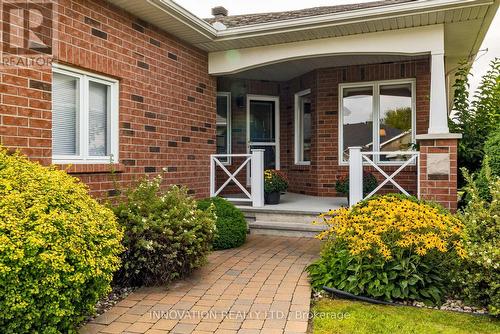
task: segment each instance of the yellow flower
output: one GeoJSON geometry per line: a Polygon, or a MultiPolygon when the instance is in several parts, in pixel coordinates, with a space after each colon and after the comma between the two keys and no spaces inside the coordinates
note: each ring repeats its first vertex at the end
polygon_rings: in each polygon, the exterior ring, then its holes
{"type": "Polygon", "coordinates": [[[460,240],[463,229],[463,225],[458,219],[447,213],[441,212],[437,208],[412,200],[394,196],[383,196],[370,199],[351,208],[343,208],[320,215],[324,223],[328,225],[329,229],[319,234],[317,238],[324,239],[335,238],[346,241],[351,254],[378,254],[387,259],[391,258],[395,250],[403,248],[424,257],[430,249],[445,253],[454,249],[460,257],[465,254],[460,240]]]}

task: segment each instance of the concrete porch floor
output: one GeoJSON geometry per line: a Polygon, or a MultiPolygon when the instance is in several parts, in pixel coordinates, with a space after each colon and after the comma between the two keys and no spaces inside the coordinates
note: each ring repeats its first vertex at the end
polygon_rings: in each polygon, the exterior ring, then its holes
{"type": "Polygon", "coordinates": [[[275,213],[284,212],[293,214],[294,213],[305,213],[317,215],[322,213],[348,205],[347,198],[339,197],[320,197],[288,192],[281,196],[280,204],[274,205],[265,205],[264,207],[256,208],[250,206],[252,205],[238,204],[235,206],[246,212],[264,212],[275,213]]]}

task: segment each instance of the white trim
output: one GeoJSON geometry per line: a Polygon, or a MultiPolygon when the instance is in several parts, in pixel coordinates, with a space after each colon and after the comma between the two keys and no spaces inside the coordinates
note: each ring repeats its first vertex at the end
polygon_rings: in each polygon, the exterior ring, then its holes
{"type": "MultiPolygon", "coordinates": [[[[232,116],[231,118],[232,109],[231,102],[232,104],[231,93],[229,92],[224,92],[220,91],[222,92],[217,92],[217,97],[221,96],[225,96],[227,100],[226,126],[227,136],[227,146],[226,151],[227,157],[226,155],[227,160],[225,162],[221,162],[225,165],[231,165],[232,161],[231,155],[232,149],[232,116]]],[[[216,119],[216,127],[224,124],[218,124],[216,119]]]]}
{"type": "Polygon", "coordinates": [[[247,94],[246,99],[246,125],[247,153],[251,153],[251,146],[275,146],[275,162],[276,166],[275,167],[278,171],[280,168],[280,115],[279,96],[259,95],[247,94]],[[250,101],[270,101],[275,102],[275,142],[250,142],[250,101]]]}
{"type": "Polygon", "coordinates": [[[421,1],[358,9],[328,14],[309,16],[293,19],[262,23],[231,28],[221,31],[217,31],[217,41],[222,40],[226,40],[230,37],[236,38],[246,37],[274,33],[279,29],[282,31],[295,31],[301,29],[319,26],[344,24],[364,22],[371,20],[380,19],[382,15],[387,19],[393,19],[402,15],[434,12],[438,10],[452,9],[447,7],[452,7],[455,9],[467,8],[482,5],[492,5],[495,1],[459,0],[428,0],[421,1]]]}
{"type": "MultiPolygon", "coordinates": [[[[373,92],[372,107],[373,112],[372,115],[373,119],[372,128],[372,147],[373,151],[377,151],[379,149],[380,141],[379,135],[380,121],[380,105],[379,101],[380,91],[380,86],[396,84],[411,84],[412,98],[411,96],[412,116],[411,120],[412,124],[411,133],[412,139],[412,143],[416,142],[415,136],[416,136],[416,78],[410,78],[406,79],[386,80],[376,81],[372,81],[349,83],[343,83],[339,84],[338,101],[338,111],[339,115],[338,120],[338,159],[340,167],[349,165],[349,161],[345,161],[343,155],[343,95],[343,88],[362,87],[371,87],[373,92]]],[[[381,161],[377,156],[375,159],[378,164],[392,166],[399,166],[404,162],[396,161],[381,161]]]]}
{"type": "Polygon", "coordinates": [[[424,140],[443,139],[460,139],[462,138],[462,134],[456,133],[443,133],[441,134],[424,134],[416,135],[415,138],[417,140],[424,140]]]}
{"type": "MultiPolygon", "coordinates": [[[[140,12],[143,16],[156,17],[160,16],[154,11],[162,11],[167,19],[163,21],[151,22],[168,31],[175,28],[180,34],[181,38],[199,45],[206,50],[226,47],[219,42],[240,39],[244,40],[253,37],[300,31],[306,31],[311,29],[364,23],[375,20],[394,20],[402,16],[442,12],[448,10],[457,10],[479,6],[494,6],[496,1],[488,0],[431,0],[410,2],[331,13],[263,23],[231,28],[219,31],[205,21],[171,0],[148,0],[144,1],[128,0],[109,0],[114,4],[131,12],[140,12]],[[178,21],[178,24],[172,23],[172,19],[178,21]]],[[[232,46],[226,49],[233,49],[232,46]]]]}
{"type": "Polygon", "coordinates": [[[209,52],[209,75],[226,75],[233,74],[267,65],[302,59],[341,55],[395,55],[412,56],[427,55],[433,52],[445,52],[444,24],[435,25],[374,32],[317,39],[310,39],[285,43],[281,42],[269,45],[237,48],[238,57],[231,56],[235,51],[234,49],[222,51],[209,52]],[[413,42],[408,43],[409,39],[413,42]]]}
{"type": "Polygon", "coordinates": [[[119,81],[111,78],[67,66],[61,64],[53,63],[52,69],[53,73],[57,73],[77,78],[79,79],[79,97],[80,103],[78,121],[79,119],[79,127],[78,131],[79,135],[79,155],[52,155],[52,162],[56,164],[102,164],[117,163],[119,160],[119,81]],[[88,156],[88,125],[89,121],[88,116],[89,101],[88,92],[89,82],[95,82],[108,86],[109,108],[109,118],[108,139],[110,155],[102,157],[92,156],[88,156]]]}
{"type": "Polygon", "coordinates": [[[300,120],[301,114],[303,110],[302,106],[300,105],[301,97],[311,94],[311,89],[307,89],[298,92],[294,94],[294,161],[295,165],[310,165],[311,161],[305,161],[299,157],[302,155],[303,157],[303,148],[301,140],[302,137],[300,133],[304,130],[300,128],[301,123],[300,120]]]}

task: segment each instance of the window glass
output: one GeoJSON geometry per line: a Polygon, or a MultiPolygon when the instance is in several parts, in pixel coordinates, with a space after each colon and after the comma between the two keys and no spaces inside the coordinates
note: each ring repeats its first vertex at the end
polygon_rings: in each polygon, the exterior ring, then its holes
{"type": "MultiPolygon", "coordinates": [[[[227,94],[221,95],[223,94],[217,96],[217,114],[216,125],[217,123],[216,132],[216,144],[217,154],[229,154],[230,152],[230,96],[227,94]]],[[[222,157],[218,159],[226,164],[230,161],[228,157],[222,157]]]]}
{"type": "Polygon", "coordinates": [[[221,96],[217,96],[217,124],[227,124],[227,120],[228,102],[228,97],[224,95],[219,95],[221,96]]]}
{"type": "Polygon", "coordinates": [[[90,81],[89,84],[89,156],[106,156],[109,154],[108,145],[108,121],[109,115],[108,85],[90,81]]]}
{"type": "Polygon", "coordinates": [[[79,155],[79,135],[78,131],[79,125],[79,78],[58,73],[54,73],[53,79],[52,110],[52,127],[53,132],[52,139],[53,155],[79,155]]]}
{"type": "Polygon", "coordinates": [[[297,150],[297,162],[310,162],[311,158],[311,135],[312,131],[311,108],[311,103],[310,99],[309,94],[307,95],[299,96],[298,101],[299,107],[297,118],[298,125],[296,128],[297,133],[295,134],[298,139],[296,150],[297,150]]]}
{"type": "Polygon", "coordinates": [[[362,147],[362,150],[369,151],[373,149],[373,88],[369,86],[367,87],[352,87],[343,89],[342,105],[343,147],[343,155],[344,161],[348,161],[348,147],[362,147]]]}
{"type": "MultiPolygon", "coordinates": [[[[412,91],[411,84],[384,85],[380,85],[380,100],[379,127],[378,136],[379,134],[380,151],[395,151],[408,150],[412,148],[412,91]]],[[[394,156],[386,155],[381,157],[381,160],[387,161],[402,160],[406,160],[405,156],[394,156]]]]}
{"type": "Polygon", "coordinates": [[[118,162],[118,82],[112,79],[108,79],[75,69],[57,66],[53,68],[52,111],[52,125],[53,159],[56,163],[105,163],[118,162]]]}

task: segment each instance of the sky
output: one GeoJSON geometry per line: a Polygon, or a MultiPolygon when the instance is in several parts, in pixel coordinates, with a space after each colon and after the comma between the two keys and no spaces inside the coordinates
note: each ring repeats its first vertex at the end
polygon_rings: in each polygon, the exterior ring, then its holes
{"type": "MultiPolygon", "coordinates": [[[[211,17],[211,8],[218,6],[223,6],[228,10],[229,15],[233,15],[264,12],[280,11],[300,9],[306,7],[327,6],[352,3],[370,2],[372,0],[307,0],[309,1],[297,0],[174,0],[179,4],[196,15],[203,18],[211,17]]],[[[490,61],[496,57],[500,57],[500,17],[500,10],[496,16],[481,47],[478,57],[474,63],[472,71],[471,88],[474,89],[478,86],[481,76],[488,70],[490,61]]]]}

